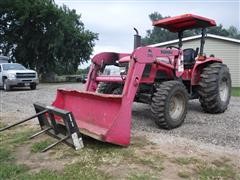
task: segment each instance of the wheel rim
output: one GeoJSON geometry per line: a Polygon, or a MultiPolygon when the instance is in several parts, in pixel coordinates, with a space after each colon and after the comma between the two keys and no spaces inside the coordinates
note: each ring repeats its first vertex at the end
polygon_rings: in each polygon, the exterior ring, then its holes
{"type": "Polygon", "coordinates": [[[219,92],[221,101],[226,102],[228,98],[229,94],[229,89],[228,82],[227,78],[222,78],[221,82],[220,83],[219,92]]]}
{"type": "Polygon", "coordinates": [[[172,97],[170,101],[169,112],[170,117],[174,120],[179,120],[181,117],[183,113],[185,108],[185,104],[184,97],[183,95],[178,93],[179,94],[176,94],[172,97]]]}

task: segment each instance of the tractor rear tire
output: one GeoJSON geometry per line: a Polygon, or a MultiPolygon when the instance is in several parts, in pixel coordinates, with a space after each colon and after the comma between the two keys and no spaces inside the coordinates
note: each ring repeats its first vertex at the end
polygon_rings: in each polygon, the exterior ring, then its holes
{"type": "Polygon", "coordinates": [[[97,91],[98,93],[107,94],[120,94],[122,93],[122,89],[120,85],[121,84],[115,83],[102,83],[104,82],[100,83],[98,88],[97,91]]]}
{"type": "Polygon", "coordinates": [[[200,75],[201,79],[199,83],[199,87],[198,92],[199,96],[199,100],[203,109],[205,112],[214,114],[223,112],[226,110],[230,100],[231,92],[231,77],[229,71],[229,70],[225,64],[219,63],[212,63],[205,67],[200,75]]]}
{"type": "Polygon", "coordinates": [[[171,80],[173,81],[166,81],[160,84],[153,96],[151,106],[151,111],[154,119],[156,123],[160,128],[167,129],[172,129],[178,127],[183,123],[187,113],[188,95],[187,91],[183,83],[177,81],[171,80]]]}

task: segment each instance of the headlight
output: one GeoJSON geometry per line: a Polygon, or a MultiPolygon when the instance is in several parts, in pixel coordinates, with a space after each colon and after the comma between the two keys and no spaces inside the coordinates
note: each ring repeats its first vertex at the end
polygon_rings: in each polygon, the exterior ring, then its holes
{"type": "Polygon", "coordinates": [[[16,74],[9,74],[8,77],[10,79],[15,79],[16,78],[16,74]]]}

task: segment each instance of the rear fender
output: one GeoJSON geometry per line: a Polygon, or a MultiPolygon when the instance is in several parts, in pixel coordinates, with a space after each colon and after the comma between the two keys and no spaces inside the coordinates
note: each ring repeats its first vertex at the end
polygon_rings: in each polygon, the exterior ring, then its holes
{"type": "Polygon", "coordinates": [[[219,62],[222,63],[222,60],[217,58],[211,57],[203,61],[196,61],[196,62],[193,68],[192,72],[191,85],[198,85],[198,84],[200,80],[200,76],[202,72],[202,69],[208,65],[209,64],[211,64],[215,62],[219,62]]]}

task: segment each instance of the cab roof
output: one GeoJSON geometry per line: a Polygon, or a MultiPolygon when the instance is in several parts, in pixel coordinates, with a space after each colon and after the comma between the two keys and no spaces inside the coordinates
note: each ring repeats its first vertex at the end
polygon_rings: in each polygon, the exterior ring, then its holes
{"type": "Polygon", "coordinates": [[[214,20],[206,18],[201,16],[190,14],[185,14],[179,16],[171,17],[159,20],[153,22],[153,26],[155,26],[167,29],[172,32],[178,32],[189,29],[200,28],[204,28],[214,26],[216,26],[216,22],[214,20]]]}

